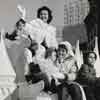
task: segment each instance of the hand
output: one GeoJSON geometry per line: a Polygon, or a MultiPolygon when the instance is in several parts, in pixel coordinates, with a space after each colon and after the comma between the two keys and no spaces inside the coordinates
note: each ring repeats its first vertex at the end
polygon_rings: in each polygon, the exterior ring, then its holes
{"type": "Polygon", "coordinates": [[[57,87],[59,84],[62,84],[57,80],[59,79],[55,79],[55,83],[57,87]]]}
{"type": "Polygon", "coordinates": [[[31,79],[28,83],[28,85],[31,85],[32,84],[32,80],[31,79]]]}

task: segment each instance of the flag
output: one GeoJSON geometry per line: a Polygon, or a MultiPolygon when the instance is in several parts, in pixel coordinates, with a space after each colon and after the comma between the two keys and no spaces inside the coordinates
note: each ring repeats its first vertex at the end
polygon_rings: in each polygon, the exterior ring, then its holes
{"type": "Polygon", "coordinates": [[[79,40],[77,40],[76,45],[75,52],[75,56],[76,62],[78,66],[78,69],[80,69],[80,68],[83,63],[83,54],[81,50],[80,52],[79,44],[79,40]]]}
{"type": "Polygon", "coordinates": [[[97,58],[96,62],[94,66],[96,70],[96,76],[99,77],[100,77],[100,59],[98,47],[98,39],[99,38],[95,37],[95,45],[94,52],[96,53],[97,57],[97,58]]]}

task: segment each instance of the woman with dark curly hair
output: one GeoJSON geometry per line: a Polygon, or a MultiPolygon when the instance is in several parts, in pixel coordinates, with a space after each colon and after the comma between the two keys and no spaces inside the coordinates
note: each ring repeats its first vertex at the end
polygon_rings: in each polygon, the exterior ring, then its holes
{"type": "MultiPolygon", "coordinates": [[[[51,25],[50,26],[50,22],[51,22],[53,17],[52,16],[52,12],[48,7],[44,6],[42,7],[40,7],[37,11],[37,19],[35,19],[31,21],[28,23],[26,23],[25,30],[30,36],[32,39],[33,40],[35,40],[39,45],[43,45],[46,49],[51,47],[56,48],[57,48],[56,32],[56,28],[51,25]]],[[[23,18],[25,21],[26,10],[24,9],[20,6],[18,6],[18,8],[22,16],[20,17],[23,18]]]]}
{"type": "Polygon", "coordinates": [[[44,6],[40,8],[39,8],[37,12],[37,18],[39,18],[43,20],[45,22],[49,24],[52,20],[53,19],[52,12],[48,7],[44,6]]]}

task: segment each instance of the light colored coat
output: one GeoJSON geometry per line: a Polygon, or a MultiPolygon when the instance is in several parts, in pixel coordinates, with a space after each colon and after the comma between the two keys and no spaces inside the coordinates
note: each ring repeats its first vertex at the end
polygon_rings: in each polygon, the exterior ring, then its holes
{"type": "Polygon", "coordinates": [[[71,81],[75,80],[76,78],[77,66],[75,64],[75,59],[71,56],[65,59],[60,63],[59,62],[57,59],[57,67],[59,68],[60,72],[61,72],[67,75],[68,76],[68,80],[71,81]]]}
{"type": "Polygon", "coordinates": [[[31,36],[32,40],[36,40],[37,43],[40,44],[45,40],[45,41],[47,45],[47,47],[53,47],[57,48],[58,42],[57,44],[56,35],[56,28],[50,25],[45,23],[40,19],[37,19],[33,20],[31,22],[27,23],[26,22],[25,31],[31,36]]]}

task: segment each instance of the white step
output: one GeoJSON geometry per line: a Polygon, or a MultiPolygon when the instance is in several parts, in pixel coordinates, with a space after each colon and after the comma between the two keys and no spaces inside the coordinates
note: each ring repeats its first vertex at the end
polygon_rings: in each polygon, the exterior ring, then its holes
{"type": "Polygon", "coordinates": [[[43,81],[42,81],[37,84],[30,85],[30,86],[25,83],[25,84],[20,85],[19,90],[19,96],[20,100],[57,100],[57,95],[56,94],[50,95],[46,93],[42,92],[41,92],[44,86],[43,85],[43,81]]]}

